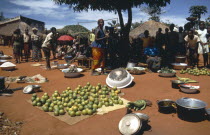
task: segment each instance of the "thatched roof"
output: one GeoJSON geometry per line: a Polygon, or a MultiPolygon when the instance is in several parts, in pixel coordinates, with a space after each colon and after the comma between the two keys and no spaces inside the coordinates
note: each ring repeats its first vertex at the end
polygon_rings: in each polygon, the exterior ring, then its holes
{"type": "Polygon", "coordinates": [[[129,36],[133,38],[137,38],[142,32],[143,34],[145,30],[148,30],[150,34],[150,36],[154,36],[155,38],[156,34],[157,30],[158,32],[158,28],[162,28],[162,33],[164,33],[165,29],[165,28],[169,28],[169,27],[162,23],[151,20],[149,21],[148,21],[142,24],[130,32],[129,36]]]}

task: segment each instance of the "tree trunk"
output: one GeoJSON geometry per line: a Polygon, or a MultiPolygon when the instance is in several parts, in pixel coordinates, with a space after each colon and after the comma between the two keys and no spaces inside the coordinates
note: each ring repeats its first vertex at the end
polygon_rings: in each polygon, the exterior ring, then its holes
{"type": "Polygon", "coordinates": [[[130,51],[129,44],[129,34],[132,21],[132,10],[130,6],[128,9],[128,21],[126,25],[124,25],[123,17],[122,16],[121,9],[116,10],[118,11],[118,12],[120,23],[122,35],[121,33],[120,47],[119,49],[120,55],[119,53],[121,61],[121,66],[126,66],[126,65],[129,60],[129,52],[130,54],[129,49],[130,51]]]}

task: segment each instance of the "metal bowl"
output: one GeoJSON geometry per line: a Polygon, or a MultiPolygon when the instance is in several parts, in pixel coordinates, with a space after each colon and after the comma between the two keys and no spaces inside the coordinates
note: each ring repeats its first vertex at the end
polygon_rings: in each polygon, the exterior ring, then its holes
{"type": "Polygon", "coordinates": [[[198,99],[184,97],[184,98],[179,99],[176,101],[176,105],[177,104],[182,107],[190,109],[204,109],[207,105],[205,102],[198,99]]]}
{"type": "Polygon", "coordinates": [[[176,56],[175,59],[176,63],[185,63],[186,59],[186,56],[176,56]]]}
{"type": "Polygon", "coordinates": [[[183,87],[180,86],[180,90],[185,93],[189,94],[193,94],[198,92],[198,90],[196,89],[194,89],[183,87]]]}
{"type": "Polygon", "coordinates": [[[58,64],[57,67],[59,69],[64,69],[68,67],[68,64],[58,64]]]}
{"type": "Polygon", "coordinates": [[[10,66],[8,67],[1,67],[2,70],[11,71],[9,70],[14,70],[16,66],[10,66]]]}
{"type": "Polygon", "coordinates": [[[121,80],[120,81],[111,79],[110,76],[111,73],[107,76],[106,81],[106,83],[108,86],[113,88],[114,87],[120,88],[124,88],[130,85],[132,82],[134,78],[126,69],[127,75],[127,76],[121,80]]]}
{"type": "Polygon", "coordinates": [[[0,65],[4,63],[5,62],[7,62],[7,60],[0,60],[0,65]]]}
{"type": "Polygon", "coordinates": [[[2,55],[4,56],[0,56],[0,59],[4,60],[9,59],[13,58],[12,57],[7,55],[2,55]]]}
{"type": "Polygon", "coordinates": [[[185,63],[174,63],[170,64],[173,66],[173,69],[179,70],[183,69],[186,69],[188,65],[185,63]]]}
{"type": "Polygon", "coordinates": [[[33,85],[29,85],[27,86],[23,89],[23,93],[28,94],[32,92],[33,90],[33,85]]]}
{"type": "Polygon", "coordinates": [[[149,120],[149,116],[143,113],[133,113],[136,115],[142,120],[144,121],[148,121],[149,120]]]}
{"type": "Polygon", "coordinates": [[[172,88],[174,88],[179,89],[179,85],[182,84],[186,83],[185,82],[178,80],[171,80],[172,84],[172,88]]]}
{"type": "Polygon", "coordinates": [[[166,77],[174,77],[176,73],[177,72],[173,73],[159,73],[159,76],[166,77]]]}
{"type": "Polygon", "coordinates": [[[38,91],[40,90],[41,86],[39,85],[33,85],[33,91],[37,92],[38,91]]]}
{"type": "Polygon", "coordinates": [[[132,68],[137,66],[137,63],[132,62],[128,62],[126,68],[132,68]]]}
{"type": "Polygon", "coordinates": [[[64,77],[69,78],[73,78],[78,77],[81,73],[80,72],[76,72],[70,73],[72,72],[66,72],[68,73],[64,73],[64,77]]]}

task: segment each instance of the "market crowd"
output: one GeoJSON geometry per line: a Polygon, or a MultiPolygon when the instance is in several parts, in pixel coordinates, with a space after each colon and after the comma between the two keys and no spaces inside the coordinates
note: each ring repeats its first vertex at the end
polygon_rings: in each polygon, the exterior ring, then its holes
{"type": "MultiPolygon", "coordinates": [[[[77,35],[75,36],[73,41],[63,42],[58,42],[58,38],[60,35],[56,32],[56,28],[52,27],[49,33],[45,32],[45,33],[41,35],[37,34],[39,29],[35,28],[32,29],[32,34],[29,34],[29,30],[25,28],[25,33],[22,35],[20,29],[16,29],[13,34],[12,39],[12,44],[14,57],[16,63],[20,63],[23,61],[28,62],[30,57],[30,60],[38,62],[44,59],[46,60],[46,68],[47,70],[51,69],[50,62],[50,58],[55,59],[61,59],[67,57],[71,57],[72,62],[77,58],[82,56],[85,57],[92,57],[92,75],[99,75],[99,73],[94,71],[97,68],[102,68],[102,74],[105,74],[104,70],[105,66],[107,68],[113,69],[121,66],[120,54],[121,40],[122,36],[120,31],[114,27],[110,27],[106,26],[104,30],[104,19],[99,19],[97,23],[99,25],[89,33],[88,39],[83,39],[77,35]]],[[[210,30],[210,26],[205,26],[205,23],[201,21],[198,30],[192,29],[186,30],[181,27],[178,28],[178,32],[174,30],[175,25],[171,23],[170,27],[165,29],[163,34],[161,27],[157,30],[155,38],[150,36],[150,31],[146,30],[136,38],[130,38],[129,50],[126,51],[129,55],[129,61],[136,63],[140,62],[143,63],[147,63],[148,67],[151,71],[156,71],[162,67],[170,66],[170,64],[175,62],[175,56],[186,56],[188,65],[193,66],[193,67],[198,66],[199,55],[203,55],[203,61],[204,67],[208,67],[209,65],[210,30]]]]}

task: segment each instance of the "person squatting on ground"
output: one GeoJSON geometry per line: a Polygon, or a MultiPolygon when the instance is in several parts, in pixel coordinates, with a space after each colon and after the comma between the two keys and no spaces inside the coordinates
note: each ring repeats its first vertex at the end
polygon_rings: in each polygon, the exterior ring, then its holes
{"type": "Polygon", "coordinates": [[[39,61],[37,62],[41,61],[42,56],[41,51],[41,37],[37,34],[38,30],[37,28],[34,28],[32,29],[33,33],[31,36],[32,50],[32,57],[33,61],[39,61]]]}
{"type": "Polygon", "coordinates": [[[16,63],[20,63],[20,57],[22,49],[23,43],[23,35],[22,37],[20,29],[16,29],[14,32],[13,36],[12,37],[13,52],[15,60],[16,60],[16,63]]]}
{"type": "Polygon", "coordinates": [[[205,29],[205,24],[202,20],[199,25],[199,30],[197,30],[198,36],[200,38],[200,42],[198,48],[198,54],[203,54],[204,66],[205,67],[206,67],[208,63],[208,59],[209,47],[208,47],[206,35],[207,35],[207,29],[205,29]]]}
{"type": "Polygon", "coordinates": [[[53,40],[54,42],[56,38],[56,29],[57,28],[53,27],[52,26],[51,31],[46,37],[45,40],[42,45],[42,48],[45,56],[46,62],[46,69],[49,70],[51,69],[50,62],[50,52],[53,44],[53,40]]]}
{"type": "Polygon", "coordinates": [[[189,65],[194,67],[194,66],[198,65],[198,44],[200,41],[199,37],[196,35],[194,35],[194,30],[190,30],[189,32],[188,30],[188,34],[184,39],[186,42],[187,53],[186,53],[188,61],[188,63],[189,65]]]}
{"type": "Polygon", "coordinates": [[[31,36],[30,37],[28,29],[26,29],[24,35],[23,34],[24,42],[24,49],[23,47],[24,51],[25,61],[28,62],[28,59],[30,55],[30,50],[31,36]]]}
{"type": "Polygon", "coordinates": [[[160,69],[161,60],[160,56],[159,58],[160,53],[157,47],[154,46],[154,39],[149,45],[149,46],[144,49],[144,54],[146,57],[146,62],[148,65],[148,69],[154,72],[155,72],[159,69],[160,69]]]}
{"type": "Polygon", "coordinates": [[[91,74],[94,75],[100,75],[94,70],[100,67],[102,69],[101,72],[103,74],[104,74],[105,60],[105,56],[106,40],[108,37],[108,35],[105,35],[104,30],[103,32],[104,21],[103,19],[99,19],[98,22],[98,26],[95,30],[95,41],[91,44],[92,50],[93,63],[92,68],[91,74]]]}

